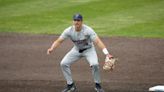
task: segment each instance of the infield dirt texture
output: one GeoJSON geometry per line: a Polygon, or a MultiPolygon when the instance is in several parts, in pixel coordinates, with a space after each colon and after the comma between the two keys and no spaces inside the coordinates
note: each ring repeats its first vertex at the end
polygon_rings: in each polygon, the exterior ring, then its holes
{"type": "MultiPolygon", "coordinates": [[[[0,92],[60,92],[66,85],[63,75],[60,68],[60,61],[71,48],[73,44],[70,40],[66,40],[52,55],[46,55],[46,52],[56,38],[61,34],[64,29],[72,24],[72,15],[78,12],[82,14],[84,18],[84,23],[92,27],[95,31],[102,39],[111,53],[119,59],[115,69],[113,72],[106,72],[101,69],[105,58],[101,50],[96,47],[98,56],[99,56],[102,85],[106,92],[147,92],[150,87],[161,84],[164,85],[164,20],[164,0],[0,0],[0,92]],[[48,34],[57,34],[55,35],[46,35],[48,34]]],[[[83,57],[79,62],[74,63],[71,68],[72,70],[73,78],[77,86],[79,92],[94,92],[94,85],[89,65],[83,57]]]]}
{"type": "MultiPolygon", "coordinates": [[[[70,40],[66,40],[52,55],[46,55],[47,49],[58,36],[50,35],[35,35],[19,34],[1,33],[0,36],[0,92],[60,92],[64,88],[66,83],[64,79],[59,65],[61,60],[66,53],[70,50],[73,44],[70,40]]],[[[149,87],[164,83],[164,39],[139,38],[114,37],[105,38],[107,37],[101,37],[103,41],[107,46],[110,52],[115,56],[119,58],[115,70],[112,72],[106,72],[102,70],[102,67],[104,59],[105,58],[100,49],[97,48],[97,52],[99,57],[101,74],[102,83],[103,87],[106,92],[147,92],[149,87]]],[[[84,58],[73,64],[71,68],[72,70],[73,78],[78,88],[79,92],[94,92],[94,84],[92,79],[91,70],[88,64],[84,58]]]]}

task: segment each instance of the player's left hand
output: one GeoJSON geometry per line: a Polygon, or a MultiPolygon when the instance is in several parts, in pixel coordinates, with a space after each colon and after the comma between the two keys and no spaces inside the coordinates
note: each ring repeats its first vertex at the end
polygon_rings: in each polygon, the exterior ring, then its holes
{"type": "Polygon", "coordinates": [[[113,56],[109,54],[109,55],[106,56],[104,66],[103,64],[103,69],[106,70],[112,71],[115,67],[115,62],[117,59],[113,57],[113,56]]]}

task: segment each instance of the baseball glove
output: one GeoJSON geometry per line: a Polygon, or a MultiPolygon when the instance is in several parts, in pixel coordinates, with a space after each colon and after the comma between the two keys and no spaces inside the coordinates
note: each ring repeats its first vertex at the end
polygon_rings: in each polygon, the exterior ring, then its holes
{"type": "Polygon", "coordinates": [[[103,64],[103,69],[106,70],[112,71],[114,69],[115,65],[115,63],[117,59],[113,57],[109,58],[110,57],[106,56],[104,66],[103,64]]]}

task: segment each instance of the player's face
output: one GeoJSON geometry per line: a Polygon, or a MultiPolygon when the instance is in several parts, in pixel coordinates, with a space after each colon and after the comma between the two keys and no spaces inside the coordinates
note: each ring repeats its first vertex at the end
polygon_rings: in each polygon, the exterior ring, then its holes
{"type": "Polygon", "coordinates": [[[73,23],[77,31],[80,31],[81,29],[82,24],[82,20],[74,20],[73,23]]]}

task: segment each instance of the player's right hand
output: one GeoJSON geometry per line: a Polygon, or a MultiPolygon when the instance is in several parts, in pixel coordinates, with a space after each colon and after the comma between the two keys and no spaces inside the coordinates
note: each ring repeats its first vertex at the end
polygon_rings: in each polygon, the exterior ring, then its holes
{"type": "Polygon", "coordinates": [[[53,50],[54,49],[50,48],[47,50],[47,55],[51,54],[53,50]]]}

